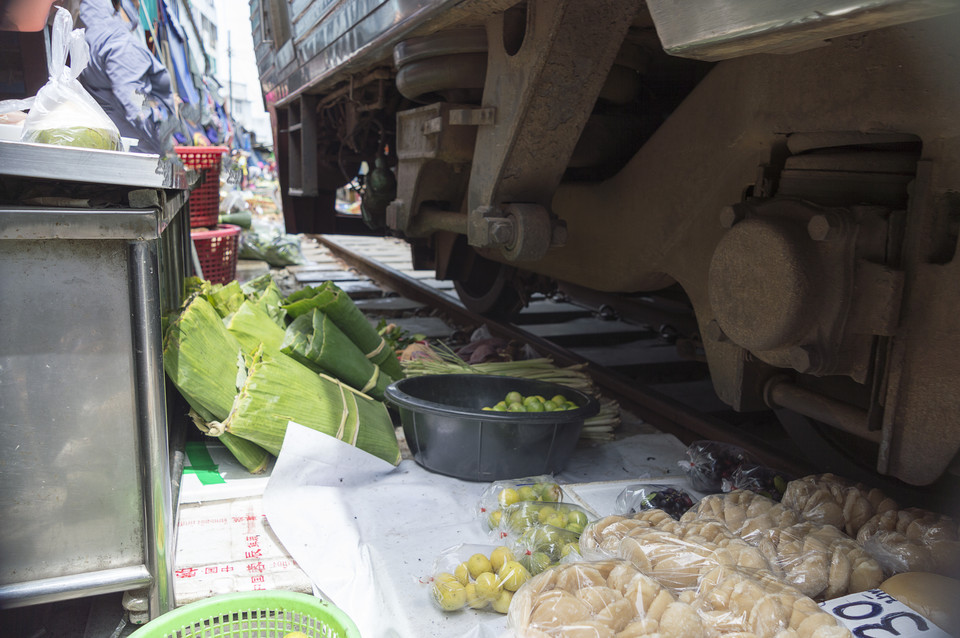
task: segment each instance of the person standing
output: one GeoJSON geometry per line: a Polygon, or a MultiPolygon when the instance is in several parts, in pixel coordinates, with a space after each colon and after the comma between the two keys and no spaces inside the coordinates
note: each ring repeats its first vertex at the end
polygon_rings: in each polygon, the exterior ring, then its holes
{"type": "Polygon", "coordinates": [[[177,126],[177,117],[170,76],[163,64],[132,32],[137,23],[137,15],[126,16],[119,0],[81,0],[79,18],[85,28],[85,38],[90,48],[90,62],[79,78],[83,85],[115,123],[123,136],[136,138],[140,141],[134,150],[164,155],[172,149],[173,142],[171,134],[177,126]]]}

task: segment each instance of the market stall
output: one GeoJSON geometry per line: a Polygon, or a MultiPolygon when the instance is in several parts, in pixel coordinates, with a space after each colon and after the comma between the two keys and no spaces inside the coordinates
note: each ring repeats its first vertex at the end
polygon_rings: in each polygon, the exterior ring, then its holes
{"type": "Polygon", "coordinates": [[[160,341],[167,316],[178,308],[189,267],[189,227],[184,213],[188,184],[183,167],[154,155],[15,142],[0,142],[0,343],[0,556],[0,605],[11,607],[117,591],[144,590],[152,616],[172,608],[171,558],[174,545],[174,480],[179,480],[177,444],[170,445],[183,430],[168,423],[168,403],[176,397],[165,390],[160,341]]]}

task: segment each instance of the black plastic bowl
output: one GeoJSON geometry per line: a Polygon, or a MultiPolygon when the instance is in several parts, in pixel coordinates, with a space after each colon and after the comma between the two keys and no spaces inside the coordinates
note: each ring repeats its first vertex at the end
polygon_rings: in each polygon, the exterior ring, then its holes
{"type": "Polygon", "coordinates": [[[584,420],[599,413],[599,403],[592,397],[580,391],[557,384],[519,378],[474,374],[453,374],[449,375],[428,375],[403,379],[388,386],[384,397],[398,408],[406,441],[417,463],[430,471],[466,480],[490,481],[556,473],[564,468],[576,445],[584,420]],[[502,400],[509,391],[519,391],[523,396],[540,395],[548,398],[560,394],[580,407],[571,410],[550,412],[498,412],[481,410],[502,400]]]}

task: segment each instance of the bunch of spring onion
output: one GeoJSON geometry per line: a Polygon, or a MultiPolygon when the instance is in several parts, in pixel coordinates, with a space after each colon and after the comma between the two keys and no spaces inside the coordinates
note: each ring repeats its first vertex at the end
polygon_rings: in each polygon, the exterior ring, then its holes
{"type": "Polygon", "coordinates": [[[620,425],[620,408],[615,400],[600,396],[598,390],[589,375],[583,371],[584,364],[559,367],[547,357],[532,359],[470,364],[464,361],[448,347],[442,344],[433,347],[420,345],[417,357],[402,362],[405,376],[410,377],[435,374],[480,374],[515,377],[554,383],[579,390],[596,397],[600,403],[600,411],[596,416],[586,419],[581,434],[581,439],[608,440],[613,438],[615,428],[620,425]]]}

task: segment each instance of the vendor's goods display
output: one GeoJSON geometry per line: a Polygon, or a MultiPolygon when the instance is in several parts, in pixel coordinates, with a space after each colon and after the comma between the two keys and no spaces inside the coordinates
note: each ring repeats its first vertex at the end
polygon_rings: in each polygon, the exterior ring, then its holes
{"type": "Polygon", "coordinates": [[[319,373],[284,352],[302,352],[308,362],[316,350],[334,360],[341,353],[342,360],[370,371],[371,378],[380,378],[379,369],[349,337],[334,343],[328,336],[331,332],[360,334],[369,354],[382,340],[353,305],[367,329],[361,328],[346,305],[351,301],[331,284],[325,288],[326,297],[337,299],[338,318],[327,322],[318,318],[320,303],[303,310],[302,316],[326,329],[324,334],[311,333],[308,328],[290,321],[289,308],[269,274],[242,287],[236,282],[224,285],[193,281],[193,291],[178,317],[169,326],[164,337],[164,370],[192,408],[191,415],[201,432],[218,437],[250,472],[262,471],[269,454],[278,455],[289,421],[319,430],[397,465],[401,456],[392,421],[384,404],[354,387],[358,377],[352,375],[346,380],[319,373]]]}
{"type": "Polygon", "coordinates": [[[890,574],[911,571],[929,571],[950,575],[960,574],[960,540],[957,523],[949,517],[918,508],[901,508],[880,490],[849,482],[832,474],[810,476],[790,482],[783,499],[784,504],[800,513],[801,519],[827,524],[842,530],[852,537],[890,574]]]}
{"type": "Polygon", "coordinates": [[[484,530],[492,530],[499,527],[503,514],[503,509],[521,502],[535,502],[558,503],[563,500],[563,494],[559,485],[548,474],[514,479],[494,481],[486,488],[480,498],[477,509],[477,516],[481,523],[484,530]]]}
{"type": "Polygon", "coordinates": [[[329,316],[333,321],[356,345],[368,360],[380,367],[386,375],[393,379],[403,378],[403,372],[394,350],[370,324],[346,293],[332,282],[328,281],[316,287],[307,287],[288,296],[282,305],[293,319],[310,313],[314,308],[329,316]]]}
{"type": "MultiPolygon", "coordinates": [[[[491,483],[476,510],[482,524],[502,545],[493,550],[471,552],[463,546],[446,552],[431,581],[431,595],[442,610],[497,609],[495,602],[511,598],[507,622],[519,637],[571,636],[625,638],[636,636],[691,638],[847,638],[853,635],[829,610],[829,604],[850,605],[850,596],[884,597],[880,583],[898,592],[921,613],[928,611],[909,594],[910,585],[885,580],[884,564],[874,558],[879,545],[897,535],[901,556],[909,554],[901,545],[909,540],[923,547],[929,555],[949,556],[956,547],[956,525],[949,518],[917,509],[892,509],[888,498],[829,475],[809,476],[794,484],[777,481],[776,491],[793,495],[778,502],[758,491],[738,490],[705,496],[697,502],[682,486],[669,481],[632,484],[620,494],[616,507],[630,511],[593,520],[587,510],[563,500],[563,490],[548,475],[491,483]],[[833,525],[816,520],[817,504],[845,503],[833,525]],[[884,511],[860,521],[865,502],[884,511]],[[863,544],[843,530],[857,528],[863,544]],[[517,571],[504,570],[512,562],[517,571]]],[[[710,449],[709,473],[715,478],[740,471],[757,477],[757,467],[724,446],[699,445],[698,450],[710,449]],[[719,449],[726,460],[717,466],[719,449]]],[[[952,592],[960,583],[929,573],[916,588],[952,592]]],[[[930,611],[945,627],[953,624],[939,609],[930,611]]],[[[765,480],[783,476],[771,470],[765,480]]],[[[925,599],[944,599],[943,595],[931,594],[925,599]]]]}
{"type": "Polygon", "coordinates": [[[546,382],[495,375],[443,374],[407,378],[390,384],[385,391],[385,399],[397,408],[406,441],[414,460],[429,471],[466,480],[483,481],[511,479],[535,473],[561,472],[574,452],[585,419],[597,414],[600,405],[594,398],[582,392],[546,382]],[[551,412],[509,412],[485,411],[481,409],[513,390],[521,391],[526,395],[552,396],[561,391],[577,405],[576,409],[551,412]]]}
{"type": "Polygon", "coordinates": [[[563,502],[563,493],[559,485],[548,475],[493,482],[482,494],[477,509],[477,515],[483,529],[494,542],[509,546],[519,562],[532,574],[536,574],[564,560],[579,558],[579,536],[592,519],[590,513],[580,506],[563,502]]]}
{"type": "Polygon", "coordinates": [[[353,387],[379,400],[383,399],[385,389],[393,379],[381,372],[381,368],[372,362],[336,324],[330,316],[313,308],[309,313],[297,317],[287,328],[281,350],[304,365],[319,373],[325,373],[339,378],[353,387]]]}
{"type": "Polygon", "coordinates": [[[623,638],[650,636],[662,638],[705,638],[713,636],[800,638],[847,638],[851,633],[837,625],[834,618],[821,610],[815,602],[773,578],[753,576],[750,572],[731,567],[712,569],[699,586],[678,592],[667,587],[629,562],[621,560],[603,560],[558,566],[532,578],[515,596],[508,615],[509,624],[519,637],[576,636],[623,638]]]}

